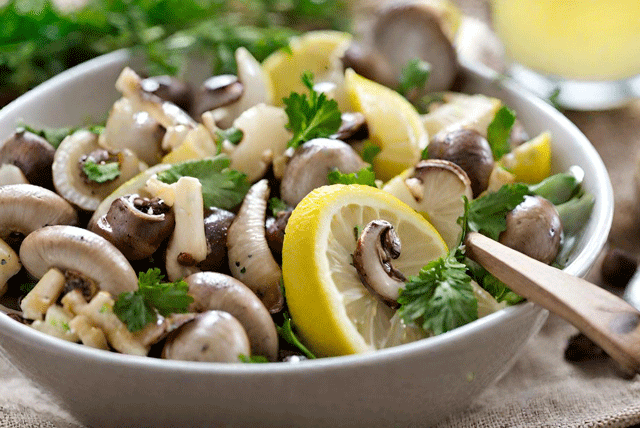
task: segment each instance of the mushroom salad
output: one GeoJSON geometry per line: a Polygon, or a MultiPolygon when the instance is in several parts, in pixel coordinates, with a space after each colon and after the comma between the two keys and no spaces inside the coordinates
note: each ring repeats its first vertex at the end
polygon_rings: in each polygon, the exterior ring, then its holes
{"type": "MultiPolygon", "coordinates": [[[[334,286],[320,273],[304,269],[309,260],[296,260],[291,235],[312,233],[318,243],[327,232],[305,229],[295,210],[309,210],[309,196],[325,185],[369,195],[365,206],[378,207],[377,197],[421,217],[416,224],[426,227],[440,258],[424,258],[406,248],[411,238],[386,214],[342,221],[351,236],[340,271],[391,320],[381,328],[398,333],[398,340],[369,341],[369,351],[443,333],[522,299],[464,255],[463,237],[467,230],[478,231],[545,263],[563,266],[593,206],[593,197],[582,189],[583,172],[577,167],[551,176],[550,133],[529,136],[512,111],[497,98],[453,92],[458,67],[453,42],[455,31],[439,8],[421,1],[385,9],[367,31],[357,37],[337,32],[311,32],[290,41],[290,50],[276,52],[260,64],[244,47],[236,50],[237,75],[214,75],[197,88],[169,75],[145,78],[125,67],[115,84],[122,97],[113,104],[105,124],[74,130],[58,144],[32,128],[20,127],[0,146],[0,289],[7,314],[37,330],[71,342],[120,353],[190,361],[227,362],[296,361],[346,352],[325,350],[311,330],[296,330],[301,318],[315,312],[290,308],[287,299],[298,292],[290,271],[319,279],[318,288],[334,286]],[[445,304],[432,301],[440,285],[453,283],[445,304]],[[407,257],[417,259],[414,271],[404,269],[407,257]]],[[[367,337],[368,323],[351,318],[361,335],[367,337]]],[[[349,219],[349,205],[340,214],[349,219]]]]}

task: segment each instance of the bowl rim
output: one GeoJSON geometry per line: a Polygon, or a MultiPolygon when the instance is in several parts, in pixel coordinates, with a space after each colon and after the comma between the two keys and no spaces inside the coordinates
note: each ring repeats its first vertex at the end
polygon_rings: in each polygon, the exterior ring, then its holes
{"type": "MultiPolygon", "coordinates": [[[[19,341],[46,348],[60,356],[79,359],[88,358],[102,364],[161,372],[176,372],[208,374],[242,374],[271,373],[275,374],[346,369],[355,366],[380,364],[393,360],[426,354],[432,349],[473,337],[478,330],[488,329],[497,324],[504,323],[529,312],[544,312],[545,310],[530,301],[514,306],[508,307],[448,332],[423,340],[362,354],[320,358],[295,364],[236,364],[178,361],[129,355],[95,349],[81,344],[68,342],[45,334],[15,321],[5,314],[0,312],[0,333],[14,336],[19,341]]],[[[585,243],[583,249],[564,271],[577,276],[585,275],[598,256],[606,241],[613,220],[613,192],[609,176],[599,154],[580,130],[554,107],[485,66],[470,63],[460,59],[462,72],[497,84],[511,96],[521,98],[566,129],[584,150],[593,164],[597,177],[594,183],[600,196],[592,213],[595,220],[594,232],[585,243]]],[[[41,93],[63,86],[81,75],[97,72],[102,68],[113,63],[125,63],[133,57],[128,50],[119,50],[93,59],[67,70],[41,84],[0,109],[0,121],[38,99],[41,93]]]]}

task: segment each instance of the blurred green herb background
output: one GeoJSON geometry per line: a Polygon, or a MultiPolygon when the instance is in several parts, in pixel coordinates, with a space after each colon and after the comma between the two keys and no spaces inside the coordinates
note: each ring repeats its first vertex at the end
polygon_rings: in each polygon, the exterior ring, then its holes
{"type": "Polygon", "coordinates": [[[179,75],[189,55],[196,54],[210,62],[212,74],[235,72],[234,50],[240,46],[246,46],[258,60],[262,60],[272,52],[286,46],[288,38],[300,31],[323,28],[349,30],[348,8],[345,0],[93,0],[81,7],[70,10],[61,10],[50,0],[10,0],[0,8],[0,106],[31,88],[64,70],[99,55],[122,48],[133,48],[138,54],[147,56],[148,70],[144,71],[150,75],[166,74],[179,75]]]}

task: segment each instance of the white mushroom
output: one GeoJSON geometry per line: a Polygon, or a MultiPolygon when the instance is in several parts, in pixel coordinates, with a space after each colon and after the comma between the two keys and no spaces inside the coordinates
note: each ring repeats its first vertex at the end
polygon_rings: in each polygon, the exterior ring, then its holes
{"type": "Polygon", "coordinates": [[[163,153],[161,144],[167,130],[150,116],[148,112],[136,110],[130,99],[122,98],[115,102],[111,109],[103,132],[99,138],[99,146],[111,150],[121,150],[128,149],[135,153],[137,157],[149,165],[155,165],[161,160],[163,153]]]}
{"type": "Polygon", "coordinates": [[[274,159],[284,153],[292,134],[285,127],[289,119],[282,108],[260,104],[246,110],[234,121],[233,126],[243,132],[243,137],[239,144],[233,148],[229,155],[231,160],[230,168],[237,170],[246,174],[249,181],[254,182],[263,176],[274,159]]]}
{"type": "Polygon", "coordinates": [[[28,184],[29,182],[20,168],[12,164],[2,164],[0,167],[0,186],[8,185],[13,184],[28,184]]]}
{"type": "Polygon", "coordinates": [[[103,199],[124,183],[144,169],[136,155],[128,149],[118,152],[109,152],[99,147],[98,142],[98,135],[86,130],[80,130],[65,138],[56,151],[52,168],[54,185],[60,195],[73,204],[86,211],[94,211],[103,199]],[[120,173],[117,178],[100,183],[88,179],[83,169],[84,163],[91,160],[97,164],[102,160],[110,162],[117,162],[120,173]]]}
{"type": "Polygon", "coordinates": [[[276,361],[278,354],[278,337],[275,325],[271,316],[261,301],[249,288],[239,281],[227,275],[213,272],[200,272],[184,278],[189,286],[189,293],[195,300],[189,307],[189,311],[203,312],[209,310],[219,310],[230,313],[243,325],[251,345],[251,354],[265,356],[271,361],[276,361]]]}
{"type": "Polygon", "coordinates": [[[402,273],[393,267],[391,260],[399,258],[401,250],[401,242],[391,223],[383,220],[373,220],[365,226],[362,233],[358,239],[356,249],[353,255],[353,265],[356,269],[362,283],[389,304],[395,307],[399,296],[399,292],[404,286],[406,279],[402,273]]]}
{"type": "Polygon", "coordinates": [[[18,129],[15,133],[8,138],[2,145],[0,149],[0,164],[5,165],[11,165],[19,168],[29,183],[47,188],[52,188],[52,179],[51,166],[53,161],[55,149],[49,142],[40,136],[23,129],[18,129]]]}
{"type": "Polygon", "coordinates": [[[93,232],[72,226],[48,226],[31,233],[25,239],[20,248],[20,259],[29,273],[37,278],[41,278],[52,266],[64,271],[71,270],[81,273],[96,282],[99,288],[115,296],[123,292],[136,290],[138,285],[137,275],[125,257],[109,242],[93,232]]]}
{"type": "Polygon", "coordinates": [[[271,313],[275,313],[281,310],[284,302],[280,287],[281,271],[270,250],[265,237],[265,222],[267,203],[270,194],[270,190],[267,180],[263,179],[252,186],[245,197],[239,212],[228,231],[227,242],[229,262],[229,267],[233,276],[249,287],[261,300],[271,313]]]}
{"type": "Polygon", "coordinates": [[[22,266],[18,256],[16,253],[4,240],[0,239],[0,296],[4,295],[8,288],[7,281],[19,272],[22,266]]]}
{"type": "Polygon", "coordinates": [[[241,324],[230,314],[220,311],[208,311],[197,316],[195,320],[183,326],[170,335],[163,349],[162,356],[167,359],[193,361],[239,363],[241,356],[250,357],[250,349],[249,340],[241,324]]]}

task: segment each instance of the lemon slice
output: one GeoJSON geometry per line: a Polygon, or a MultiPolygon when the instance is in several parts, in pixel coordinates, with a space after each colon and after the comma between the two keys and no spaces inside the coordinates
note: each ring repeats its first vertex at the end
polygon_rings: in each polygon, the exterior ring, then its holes
{"type": "Polygon", "coordinates": [[[413,341],[424,337],[424,333],[413,327],[407,327],[389,306],[363,286],[352,263],[352,255],[356,247],[356,228],[363,227],[373,220],[380,219],[390,222],[400,238],[402,249],[399,258],[393,261],[393,266],[406,276],[416,275],[429,261],[445,255],[448,249],[437,231],[420,215],[392,195],[373,187],[357,185],[334,185],[318,188],[305,197],[297,206],[290,217],[285,234],[282,263],[285,293],[292,318],[306,344],[319,355],[332,356],[364,352],[413,341]]]}
{"type": "Polygon", "coordinates": [[[549,132],[544,132],[531,140],[517,147],[511,153],[505,154],[501,160],[502,166],[508,171],[515,176],[515,181],[527,183],[537,183],[548,177],[551,173],[551,147],[550,149],[551,136],[549,132]]]}
{"type": "Polygon", "coordinates": [[[345,89],[350,100],[356,111],[361,112],[365,117],[369,130],[371,142],[379,146],[381,150],[374,160],[373,167],[378,178],[384,181],[388,180],[419,161],[421,153],[428,143],[428,135],[415,108],[403,97],[393,90],[356,74],[352,69],[348,69],[345,74],[345,89]]]}
{"type": "Polygon", "coordinates": [[[198,125],[197,127],[188,132],[183,142],[162,158],[162,163],[176,163],[194,159],[200,159],[211,156],[217,155],[217,147],[205,125],[198,125]]]}
{"type": "Polygon", "coordinates": [[[306,71],[312,72],[316,78],[316,82],[321,81],[323,77],[331,71],[337,58],[343,54],[352,38],[351,34],[335,31],[312,31],[291,40],[289,44],[289,50],[282,50],[275,52],[265,59],[262,66],[271,83],[272,89],[272,103],[278,106],[283,105],[282,99],[289,96],[291,92],[307,93],[308,89],[301,83],[301,75],[306,71]]]}
{"type": "Polygon", "coordinates": [[[429,113],[422,115],[421,119],[426,130],[432,138],[438,132],[444,132],[462,127],[476,130],[482,135],[486,137],[488,126],[494,118],[497,112],[502,105],[500,100],[480,94],[470,95],[459,93],[448,92],[443,95],[443,103],[435,106],[430,109],[429,113]]]}

